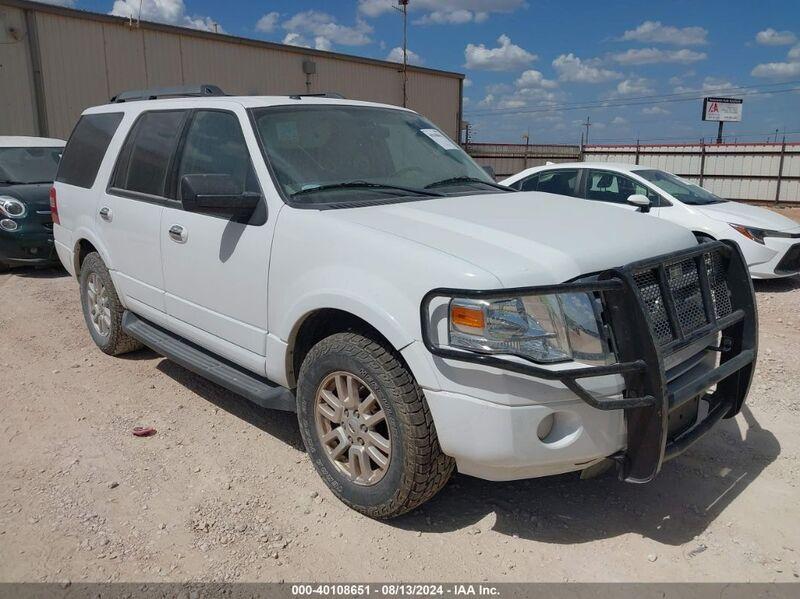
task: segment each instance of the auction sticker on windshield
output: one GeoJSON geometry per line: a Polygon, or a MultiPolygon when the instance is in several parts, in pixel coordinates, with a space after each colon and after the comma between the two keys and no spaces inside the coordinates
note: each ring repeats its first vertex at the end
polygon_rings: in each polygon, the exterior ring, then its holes
{"type": "Polygon", "coordinates": [[[451,150],[458,149],[458,146],[455,144],[448,138],[436,129],[421,129],[422,134],[423,133],[445,150],[451,150]]]}

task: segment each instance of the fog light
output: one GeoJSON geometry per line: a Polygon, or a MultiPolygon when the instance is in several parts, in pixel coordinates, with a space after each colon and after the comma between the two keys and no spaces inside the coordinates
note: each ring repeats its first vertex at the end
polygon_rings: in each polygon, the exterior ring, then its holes
{"type": "Polygon", "coordinates": [[[540,440],[544,441],[552,431],[555,419],[554,414],[552,413],[542,419],[539,424],[537,428],[537,435],[540,440]]]}
{"type": "Polygon", "coordinates": [[[8,219],[2,219],[0,222],[0,228],[7,231],[12,232],[17,230],[18,224],[14,220],[8,219]]]}

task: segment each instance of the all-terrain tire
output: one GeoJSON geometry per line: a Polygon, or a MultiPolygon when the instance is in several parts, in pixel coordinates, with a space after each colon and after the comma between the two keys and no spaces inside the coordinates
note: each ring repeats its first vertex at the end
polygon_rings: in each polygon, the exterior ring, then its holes
{"type": "Polygon", "coordinates": [[[441,451],[431,414],[422,391],[394,349],[359,334],[348,332],[335,334],[317,343],[306,356],[299,371],[297,394],[298,420],[303,441],[313,464],[324,481],[339,499],[352,508],[372,518],[387,519],[406,513],[430,499],[447,483],[454,467],[454,460],[441,451]],[[331,374],[336,372],[352,373],[362,380],[378,398],[384,411],[391,442],[391,454],[386,472],[378,482],[369,486],[356,484],[337,468],[329,456],[317,428],[315,408],[319,387],[331,374]]]}
{"type": "Polygon", "coordinates": [[[92,252],[87,255],[82,263],[79,277],[81,304],[86,325],[95,343],[104,353],[115,356],[141,349],[143,345],[122,331],[122,318],[124,310],[114,287],[109,271],[98,253],[92,252]],[[90,310],[88,295],[90,275],[94,276],[105,287],[106,303],[110,313],[110,323],[107,334],[101,334],[93,322],[90,310]]]}

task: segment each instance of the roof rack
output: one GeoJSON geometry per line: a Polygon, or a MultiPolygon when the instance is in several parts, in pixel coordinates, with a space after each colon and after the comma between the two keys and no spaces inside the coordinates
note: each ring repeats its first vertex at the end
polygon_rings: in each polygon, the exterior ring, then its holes
{"type": "Polygon", "coordinates": [[[323,93],[313,93],[293,94],[289,96],[292,99],[301,99],[305,97],[315,97],[337,99],[345,99],[344,95],[334,92],[327,92],[323,93]]]}
{"type": "Polygon", "coordinates": [[[110,99],[110,103],[121,103],[135,101],[153,100],[158,99],[184,97],[203,97],[224,96],[226,95],[218,86],[206,84],[200,85],[193,85],[157,88],[145,90],[134,90],[122,92],[114,96],[110,99]]]}

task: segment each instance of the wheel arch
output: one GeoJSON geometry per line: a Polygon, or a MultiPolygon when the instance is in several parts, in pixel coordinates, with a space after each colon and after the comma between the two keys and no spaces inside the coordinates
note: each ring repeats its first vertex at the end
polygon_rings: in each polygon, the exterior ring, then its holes
{"type": "Polygon", "coordinates": [[[285,360],[286,378],[292,387],[296,386],[298,373],[303,361],[312,347],[321,340],[333,334],[344,332],[356,332],[395,350],[399,357],[401,348],[408,343],[397,343],[398,335],[386,334],[377,326],[370,322],[369,316],[357,313],[348,309],[328,307],[321,307],[306,312],[294,325],[288,337],[285,360]],[[396,337],[394,343],[390,336],[396,337]]]}
{"type": "Polygon", "coordinates": [[[76,278],[80,278],[80,268],[86,256],[93,251],[98,253],[107,267],[111,272],[112,268],[108,253],[104,245],[93,235],[88,231],[82,231],[75,237],[75,241],[73,245],[73,263],[76,278]]]}

